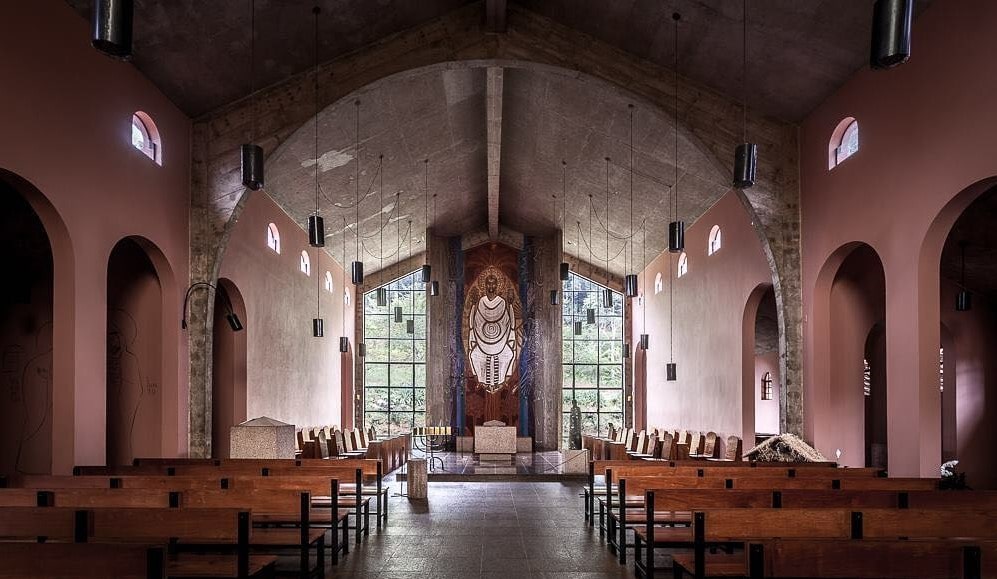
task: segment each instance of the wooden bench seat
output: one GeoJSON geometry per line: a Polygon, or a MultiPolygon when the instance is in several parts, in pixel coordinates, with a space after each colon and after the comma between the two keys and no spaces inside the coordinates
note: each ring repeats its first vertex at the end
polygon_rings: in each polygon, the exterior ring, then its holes
{"type": "MultiPolygon", "coordinates": [[[[214,555],[184,553],[179,555],[171,555],[167,557],[167,576],[171,579],[204,579],[241,578],[237,561],[230,557],[214,555]]],[[[274,578],[276,574],[275,569],[277,558],[269,555],[249,555],[246,559],[246,577],[274,578]]]]}
{"type": "MultiPolygon", "coordinates": [[[[709,554],[705,558],[705,577],[746,577],[748,570],[744,552],[728,554],[724,553],[709,554]]],[[[691,573],[695,566],[695,555],[690,553],[677,553],[672,555],[673,572],[675,579],[681,579],[685,573],[691,573]]]]}
{"type": "Polygon", "coordinates": [[[105,545],[85,543],[0,543],[0,579],[104,579],[112,577],[122,579],[166,579],[166,549],[162,546],[128,545],[105,545]]]}

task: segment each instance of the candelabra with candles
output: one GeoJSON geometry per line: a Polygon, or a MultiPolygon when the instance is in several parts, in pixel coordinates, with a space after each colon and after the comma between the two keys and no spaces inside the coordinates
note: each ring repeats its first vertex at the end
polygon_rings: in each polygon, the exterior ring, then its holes
{"type": "Polygon", "coordinates": [[[450,448],[455,441],[453,428],[448,426],[427,426],[414,428],[412,434],[413,446],[418,450],[422,451],[427,459],[429,470],[435,472],[438,463],[439,469],[445,471],[443,459],[435,454],[450,448]]]}

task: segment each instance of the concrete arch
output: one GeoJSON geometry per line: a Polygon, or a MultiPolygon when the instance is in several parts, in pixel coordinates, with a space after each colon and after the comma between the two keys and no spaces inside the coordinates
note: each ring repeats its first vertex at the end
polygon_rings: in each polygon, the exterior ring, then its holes
{"type": "Polygon", "coordinates": [[[29,181],[15,173],[0,167],[0,180],[13,188],[30,205],[41,221],[48,237],[53,259],[52,352],[52,472],[68,471],[75,462],[74,443],[76,433],[75,412],[76,373],[74,364],[76,347],[75,342],[75,258],[70,235],[63,219],[44,193],[29,181]]]}

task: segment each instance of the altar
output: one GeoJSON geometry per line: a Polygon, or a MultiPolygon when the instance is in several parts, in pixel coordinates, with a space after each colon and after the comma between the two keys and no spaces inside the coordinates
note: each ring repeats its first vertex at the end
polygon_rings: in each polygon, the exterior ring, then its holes
{"type": "Polygon", "coordinates": [[[474,451],[481,462],[496,462],[511,463],[513,458],[517,451],[517,428],[510,426],[477,426],[474,430],[474,451]]]}

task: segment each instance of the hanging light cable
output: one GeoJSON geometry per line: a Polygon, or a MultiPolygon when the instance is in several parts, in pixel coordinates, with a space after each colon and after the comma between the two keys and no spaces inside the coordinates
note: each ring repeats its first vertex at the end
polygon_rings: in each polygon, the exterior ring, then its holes
{"type": "Polygon", "coordinates": [[[424,188],[425,214],[425,235],[424,252],[425,256],[424,263],[421,269],[421,281],[424,283],[430,283],[432,278],[431,273],[431,266],[429,262],[428,244],[429,228],[429,196],[428,192],[429,170],[429,158],[424,160],[425,173],[424,188]]]}
{"type": "Polygon", "coordinates": [[[737,146],[735,150],[733,186],[739,189],[747,189],[753,186],[755,182],[757,165],[757,146],[753,143],[748,142],[747,135],[747,84],[748,80],[747,61],[747,0],[742,0],[743,15],[742,22],[742,57],[743,61],[742,72],[742,143],[737,146]]]}
{"type": "MultiPolygon", "coordinates": [[[[379,273],[383,279],[383,270],[384,248],[383,244],[384,224],[383,181],[384,166],[383,161],[383,153],[379,157],[380,169],[378,173],[379,183],[379,206],[378,210],[379,224],[379,273]]],[[[382,285],[376,289],[376,298],[378,307],[387,307],[387,290],[386,285],[382,285]]]]}
{"type": "MultiPolygon", "coordinates": [[[[587,242],[590,255],[589,262],[590,266],[594,266],[593,249],[593,241],[592,214],[593,202],[592,195],[588,194],[589,234],[587,242]]],[[[594,307],[588,307],[586,311],[586,323],[589,325],[595,324],[596,320],[596,313],[594,307]]]]}
{"type": "MultiPolygon", "coordinates": [[[[634,128],[635,108],[633,104],[629,104],[630,120],[630,146],[629,148],[630,156],[629,195],[630,213],[630,238],[629,242],[630,246],[630,266],[631,270],[635,269],[633,252],[634,242],[634,224],[633,220],[634,212],[633,192],[634,174],[634,128]]],[[[637,273],[630,271],[625,278],[624,288],[626,297],[632,298],[638,295],[637,273]]]]}
{"type": "Polygon", "coordinates": [[[602,291],[602,305],[604,309],[613,309],[613,290],[609,287],[610,281],[610,257],[609,253],[610,221],[610,196],[609,179],[610,157],[605,157],[606,167],[605,173],[606,179],[606,219],[605,223],[606,235],[606,255],[605,266],[606,286],[602,291]]]}
{"type": "MultiPolygon", "coordinates": [[[[256,191],[264,188],[264,168],[265,162],[263,148],[254,143],[256,136],[256,107],[255,84],[255,0],[251,0],[251,35],[250,68],[251,130],[250,143],[241,145],[240,150],[242,182],[244,186],[251,190],[256,191]]],[[[106,2],[97,2],[101,4],[106,2]]],[[[130,0],[127,4],[131,4],[130,0]]]]}
{"type": "Polygon", "coordinates": [[[965,262],[965,253],[968,242],[964,240],[959,242],[961,257],[961,288],[957,295],[956,306],[956,311],[969,311],[972,307],[972,295],[965,286],[965,273],[966,269],[965,262]]]}
{"type": "Polygon", "coordinates": [[[678,218],[679,196],[679,187],[678,183],[679,173],[679,139],[678,135],[679,127],[679,38],[679,26],[680,14],[676,12],[673,16],[674,26],[674,42],[675,46],[674,59],[674,166],[674,179],[672,191],[672,219],[669,224],[668,237],[669,252],[676,253],[684,251],[684,243],[685,223],[678,218]]]}
{"type": "Polygon", "coordinates": [[[355,227],[356,247],[355,261],[351,263],[351,277],[353,285],[357,286],[363,284],[364,278],[364,268],[360,252],[360,233],[361,229],[360,214],[360,156],[359,152],[360,114],[360,100],[355,100],[355,148],[354,152],[355,158],[355,197],[356,223],[355,227]]]}
{"type": "Polygon", "coordinates": [[[561,262],[559,268],[560,280],[564,282],[569,280],[570,265],[564,259],[565,254],[564,247],[564,228],[566,213],[566,161],[562,159],[562,194],[561,198],[562,202],[561,223],[561,262]]]}
{"type": "MultiPolygon", "coordinates": [[[[430,297],[435,297],[439,295],[440,288],[439,281],[434,280],[430,284],[429,291],[430,297]]],[[[433,199],[433,219],[432,223],[435,224],[436,219],[437,215],[437,208],[436,201],[437,195],[434,193],[432,197],[433,199]]]]}
{"type": "MultiPolygon", "coordinates": [[[[560,305],[559,292],[557,289],[551,289],[549,292],[550,305],[555,306],[560,305]]],[[[552,219],[556,226],[558,222],[557,215],[557,195],[552,195],[552,219]]],[[[563,239],[563,232],[562,237],[563,239]]]]}
{"type": "MultiPolygon", "coordinates": [[[[400,234],[400,192],[396,192],[396,199],[395,204],[396,214],[395,218],[396,224],[396,238],[397,242],[396,255],[395,280],[400,277],[402,263],[401,262],[400,255],[402,242],[400,234]]],[[[394,321],[397,323],[401,323],[403,319],[403,308],[400,306],[394,306],[394,321]]]]}
{"type": "Polygon", "coordinates": [[[640,336],[639,347],[645,351],[649,349],[649,336],[646,332],[646,315],[648,304],[646,290],[647,271],[646,264],[646,219],[642,224],[642,264],[643,276],[641,280],[641,297],[640,301],[642,309],[642,332],[640,336]]]}
{"type": "Polygon", "coordinates": [[[314,96],[314,166],[313,170],[314,176],[314,214],[308,217],[307,227],[309,238],[309,244],[313,247],[324,247],[325,243],[324,220],[320,215],[319,162],[319,55],[318,51],[319,41],[319,20],[320,8],[316,5],[313,9],[314,19],[314,84],[313,88],[314,96]]]}
{"type": "MultiPolygon", "coordinates": [[[[411,303],[412,310],[409,317],[406,321],[406,333],[410,334],[414,334],[415,325],[414,316],[414,302],[415,296],[414,292],[411,292],[412,299],[411,303]]],[[[410,259],[412,255],[412,243],[413,231],[411,218],[408,221],[408,246],[407,259],[410,259]]]]}
{"type": "Polygon", "coordinates": [[[343,252],[343,288],[344,294],[342,299],[340,300],[342,316],[342,329],[339,344],[339,351],[346,354],[349,350],[349,338],[346,334],[346,299],[345,268],[345,264],[347,257],[346,247],[347,243],[347,232],[348,224],[345,215],[343,217],[343,242],[342,246],[343,252]]]}

